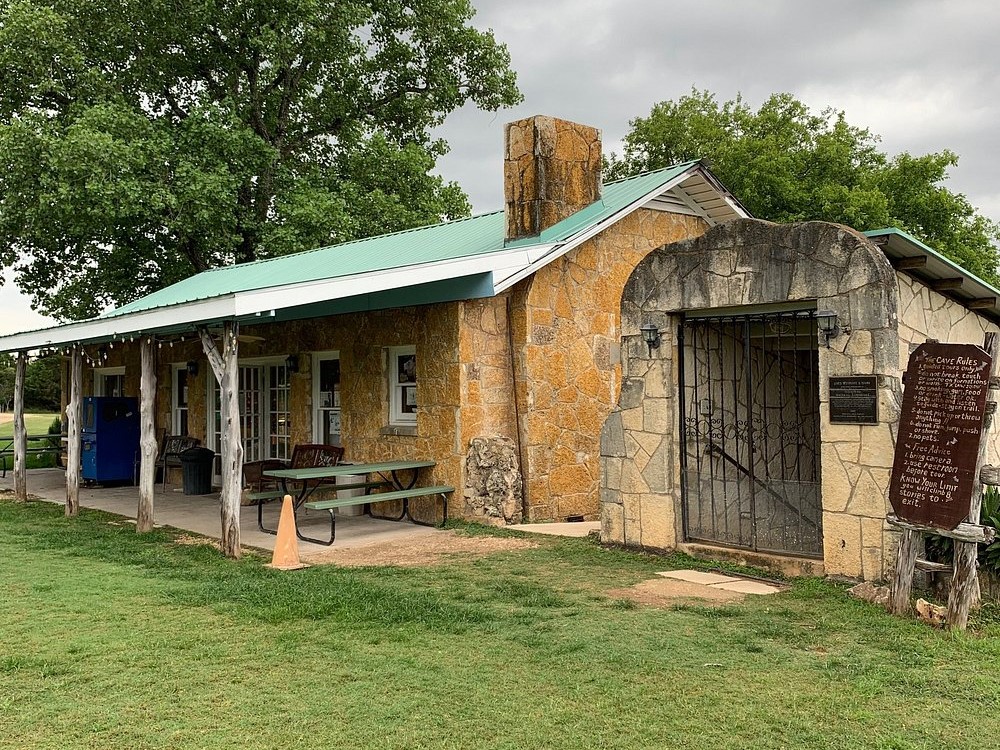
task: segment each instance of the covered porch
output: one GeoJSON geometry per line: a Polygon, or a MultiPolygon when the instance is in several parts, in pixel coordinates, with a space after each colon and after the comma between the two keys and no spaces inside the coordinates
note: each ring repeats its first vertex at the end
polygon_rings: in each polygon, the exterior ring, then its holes
{"type": "MultiPolygon", "coordinates": [[[[341,412],[353,428],[343,435],[353,462],[429,459],[426,484],[451,488],[461,460],[454,452],[456,426],[441,419],[439,412],[456,418],[457,301],[493,296],[495,256],[485,259],[446,258],[429,268],[388,269],[371,260],[361,267],[334,267],[318,277],[315,269],[281,258],[244,268],[219,269],[191,279],[94,319],[0,338],[0,350],[16,354],[13,490],[19,500],[29,492],[64,503],[69,517],[80,507],[96,507],[134,517],[140,533],[163,523],[219,537],[224,554],[239,558],[241,544],[271,548],[273,541],[256,529],[256,509],[240,507],[247,488],[244,462],[288,460],[295,445],[317,443],[341,447],[341,412]],[[66,405],[67,471],[46,479],[46,487],[26,486],[23,386],[27,357],[41,349],[65,356],[63,396],[66,405]],[[168,437],[188,436],[216,454],[212,485],[222,487],[216,503],[193,522],[185,510],[191,499],[178,502],[155,483],[168,437]],[[109,422],[99,398],[129,402],[115,407],[135,420],[136,438],[118,440],[122,429],[109,427],[105,434],[129,447],[126,470],[107,477],[87,465],[87,457],[102,454],[96,422],[109,422]],[[83,481],[133,481],[139,486],[89,493],[83,481]],[[417,411],[415,360],[427,362],[421,382],[425,395],[417,411]],[[345,402],[340,401],[341,362],[350,381],[345,402]],[[447,377],[450,391],[436,386],[447,377]]],[[[330,537],[329,514],[311,514],[327,531],[305,536],[330,537]]],[[[352,523],[345,523],[337,546],[350,544],[352,523]]],[[[437,518],[433,497],[422,515],[437,518]]]]}
{"type": "MultiPolygon", "coordinates": [[[[221,541],[220,510],[220,492],[203,495],[184,495],[180,485],[167,483],[165,491],[160,483],[155,489],[156,525],[171,527],[221,541]]],[[[431,527],[358,515],[338,517],[336,549],[356,549],[388,543],[406,544],[418,540],[427,539],[442,532],[431,527]]],[[[80,507],[104,511],[123,517],[122,523],[136,520],[139,495],[138,486],[91,487],[83,485],[79,491],[80,507]]],[[[64,504],[66,482],[64,469],[32,469],[28,474],[28,494],[55,504],[64,504]]],[[[242,546],[258,549],[269,553],[273,551],[276,537],[257,529],[257,510],[255,506],[240,506],[239,511],[240,538],[242,546]]],[[[307,536],[322,537],[329,532],[329,517],[326,513],[303,509],[298,514],[298,526],[307,536]]],[[[331,551],[331,547],[299,541],[299,551],[303,558],[331,551]]],[[[281,504],[270,503],[265,509],[265,521],[275,526],[281,504]]],[[[12,472],[0,480],[0,492],[14,492],[14,478],[12,472]]]]}

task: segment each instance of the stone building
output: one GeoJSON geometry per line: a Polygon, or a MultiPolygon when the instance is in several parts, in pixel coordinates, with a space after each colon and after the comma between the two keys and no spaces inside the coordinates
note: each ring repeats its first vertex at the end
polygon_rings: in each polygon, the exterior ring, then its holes
{"type": "MultiPolygon", "coordinates": [[[[823,222],[781,226],[755,221],[698,161],[602,185],[600,137],[595,129],[545,116],[506,125],[504,160],[505,211],[268,260],[207,271],[91,320],[0,338],[0,351],[73,350],[86,354],[83,394],[136,396],[152,388],[157,431],[190,435],[220,450],[220,387],[206,356],[212,336],[239,326],[235,364],[244,461],[288,457],[296,443],[341,443],[349,460],[431,459],[436,464],[420,482],[458,488],[449,512],[486,523],[601,518],[603,541],[657,550],[679,548],[812,572],[872,579],[883,577],[894,546],[884,519],[904,368],[911,349],[928,338],[975,344],[1000,321],[999,292],[897,229],[862,234],[823,222]],[[831,418],[831,404],[858,387],[861,411],[831,418]],[[141,343],[153,348],[155,383],[140,384],[141,343]]],[[[434,500],[414,501],[414,515],[427,521],[439,515],[434,500]]]]}
{"type": "MultiPolygon", "coordinates": [[[[702,164],[695,161],[602,186],[599,131],[550,117],[534,117],[507,125],[504,161],[505,211],[264,261],[207,271],[91,320],[0,338],[0,351],[85,348],[84,394],[140,396],[140,341],[155,343],[155,427],[166,434],[190,434],[218,452],[221,442],[219,388],[196,329],[217,335],[223,325],[238,324],[238,385],[244,461],[288,457],[295,443],[342,443],[350,460],[431,459],[437,464],[421,482],[452,485],[465,494],[450,504],[450,513],[493,523],[599,517],[599,434],[620,390],[620,299],[628,275],[651,249],[698,236],[714,225],[747,214],[702,164]]],[[[437,510],[430,500],[414,502],[416,516],[433,517],[437,510]]]]}
{"type": "MultiPolygon", "coordinates": [[[[884,520],[902,395],[901,377],[911,352],[923,341],[982,344],[986,331],[998,331],[1000,293],[902,231],[889,229],[860,234],[846,227],[818,222],[784,225],[742,218],[713,228],[701,236],[661,246],[642,259],[630,277],[622,297],[623,379],[618,405],[604,425],[602,436],[602,540],[649,549],[680,549],[799,572],[833,574],[869,580],[885,578],[895,552],[895,535],[884,520]]],[[[990,463],[1000,458],[991,435],[990,463]]]]}

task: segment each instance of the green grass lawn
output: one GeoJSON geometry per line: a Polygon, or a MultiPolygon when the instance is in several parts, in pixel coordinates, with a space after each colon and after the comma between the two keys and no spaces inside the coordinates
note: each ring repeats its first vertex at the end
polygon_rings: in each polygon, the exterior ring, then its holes
{"type": "MultiPolygon", "coordinates": [[[[35,413],[31,414],[25,414],[25,421],[26,431],[28,435],[47,434],[49,427],[59,415],[55,413],[35,413]]],[[[8,418],[0,420],[0,439],[9,438],[13,436],[13,420],[8,421],[11,415],[6,413],[4,416],[8,418]]]]}
{"type": "MultiPolygon", "coordinates": [[[[25,415],[25,421],[26,435],[38,435],[47,434],[49,427],[60,415],[53,413],[34,413],[25,415]]],[[[26,458],[26,469],[56,467],[56,456],[52,454],[29,454],[26,458]]],[[[13,435],[13,421],[0,420],[0,450],[4,447],[13,435]]],[[[28,447],[48,447],[51,443],[47,440],[28,441],[28,447]]],[[[13,455],[0,458],[0,462],[6,462],[6,467],[8,471],[13,467],[13,455]]],[[[11,417],[7,413],[5,417],[11,417]]]]}
{"type": "Polygon", "coordinates": [[[796,581],[787,593],[723,607],[648,608],[612,600],[604,592],[652,577],[653,571],[691,565],[693,561],[603,549],[586,539],[540,540],[540,547],[423,569],[317,567],[285,574],[263,568],[258,557],[230,563],[210,548],[175,545],[166,529],[140,538],[119,519],[91,511],[67,520],[55,505],[0,503],[0,748],[712,748],[977,748],[991,746],[1000,729],[1000,627],[981,617],[976,635],[948,634],[890,616],[873,606],[847,598],[841,586],[814,580],[796,581]]]}

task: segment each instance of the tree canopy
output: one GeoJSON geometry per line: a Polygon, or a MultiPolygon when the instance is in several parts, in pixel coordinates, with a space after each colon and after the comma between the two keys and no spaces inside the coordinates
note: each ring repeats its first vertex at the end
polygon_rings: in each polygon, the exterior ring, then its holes
{"type": "MultiPolygon", "coordinates": [[[[60,356],[55,353],[28,360],[25,374],[24,395],[26,408],[43,411],[58,412],[60,408],[60,356]]],[[[15,383],[15,358],[9,354],[0,354],[0,412],[12,410],[13,406],[15,383]]]]}
{"type": "Polygon", "coordinates": [[[61,356],[57,353],[51,353],[28,360],[25,374],[24,393],[25,405],[28,409],[47,412],[60,412],[61,378],[61,356]]]}
{"type": "Polygon", "coordinates": [[[867,129],[849,125],[843,112],[828,108],[817,114],[790,94],[774,94],[755,111],[739,97],[720,105],[710,92],[694,90],[689,95],[656,104],[648,116],[632,119],[621,158],[612,153],[606,169],[611,177],[621,177],[702,157],[719,178],[755,217],[778,222],[823,220],[846,224],[860,230],[895,227],[905,230],[985,280],[997,284],[999,225],[979,213],[964,196],[942,186],[958,157],[949,150],[919,156],[903,153],[890,157],[879,148],[880,138],[867,129]]]}
{"type": "Polygon", "coordinates": [[[0,267],[9,268],[38,311],[64,319],[81,318],[134,299],[206,268],[262,258],[469,214],[469,203],[459,187],[429,173],[447,146],[430,134],[448,113],[470,101],[491,111],[521,100],[505,47],[470,23],[474,13],[467,0],[141,0],[0,0],[0,267]]]}

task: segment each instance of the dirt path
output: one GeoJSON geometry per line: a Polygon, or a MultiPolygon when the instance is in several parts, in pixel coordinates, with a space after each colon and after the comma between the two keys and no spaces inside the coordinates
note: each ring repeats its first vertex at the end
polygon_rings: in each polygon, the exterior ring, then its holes
{"type": "Polygon", "coordinates": [[[682,605],[717,606],[744,601],[746,594],[725,590],[679,580],[666,578],[657,578],[648,580],[627,588],[608,590],[606,594],[615,599],[624,599],[648,606],[666,608],[682,605]]]}
{"type": "Polygon", "coordinates": [[[465,535],[449,531],[419,538],[407,539],[404,545],[394,541],[352,548],[332,548],[328,551],[304,556],[302,561],[312,564],[333,564],[346,567],[387,566],[417,567],[442,564],[459,559],[473,559],[501,552],[536,548],[539,543],[523,539],[465,535]]]}
{"type": "Polygon", "coordinates": [[[14,421],[14,415],[11,413],[0,413],[0,425],[10,423],[14,421]]]}

